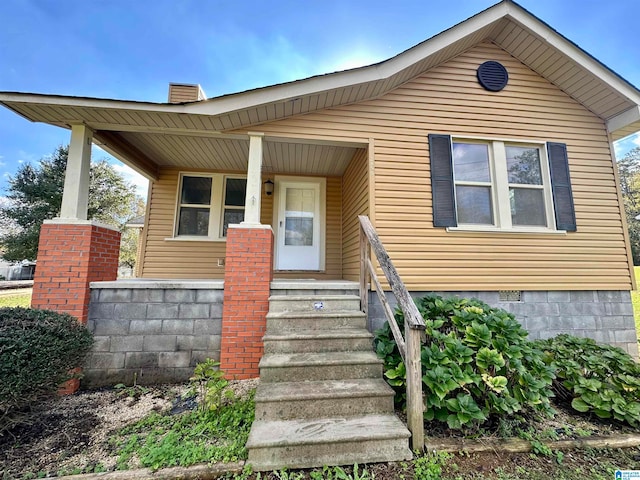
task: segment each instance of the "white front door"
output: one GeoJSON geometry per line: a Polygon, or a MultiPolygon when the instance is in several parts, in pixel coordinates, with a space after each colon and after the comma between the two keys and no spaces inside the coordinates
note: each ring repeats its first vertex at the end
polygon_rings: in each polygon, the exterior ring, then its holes
{"type": "Polygon", "coordinates": [[[323,199],[322,190],[323,181],[315,179],[301,181],[295,180],[276,180],[277,207],[276,238],[276,270],[321,270],[321,244],[324,237],[321,231],[323,224],[321,216],[324,212],[321,203],[323,199]]]}

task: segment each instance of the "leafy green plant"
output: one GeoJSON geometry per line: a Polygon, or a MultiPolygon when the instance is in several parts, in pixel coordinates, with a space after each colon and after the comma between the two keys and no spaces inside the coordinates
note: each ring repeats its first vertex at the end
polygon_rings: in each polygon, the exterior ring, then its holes
{"type": "Polygon", "coordinates": [[[453,457],[449,454],[444,452],[434,452],[432,453],[428,453],[414,460],[414,478],[417,480],[440,480],[442,477],[442,466],[453,457]]]}
{"type": "MultiPolygon", "coordinates": [[[[553,414],[550,404],[551,386],[554,376],[553,368],[543,362],[543,352],[527,339],[527,333],[509,312],[491,307],[476,299],[446,298],[431,294],[415,301],[425,320],[427,340],[421,351],[423,389],[425,397],[425,420],[445,422],[453,429],[480,425],[489,420],[529,409],[544,414],[553,414]]],[[[389,325],[385,324],[376,334],[375,342],[377,354],[385,361],[385,375],[389,384],[397,390],[396,400],[400,407],[405,406],[405,369],[389,325]]],[[[404,322],[402,311],[396,310],[395,317],[401,327],[404,322]]]]}
{"type": "Polygon", "coordinates": [[[232,390],[226,389],[228,382],[224,377],[224,372],[219,369],[220,363],[211,359],[208,359],[196,365],[193,376],[189,379],[193,386],[197,389],[199,397],[201,409],[205,410],[214,411],[218,409],[223,403],[223,399],[230,400],[234,400],[234,394],[232,390]]]}
{"type": "Polygon", "coordinates": [[[56,393],[60,384],[72,377],[71,371],[81,365],[93,342],[92,334],[72,316],[51,311],[17,307],[13,308],[0,308],[0,380],[0,432],[24,418],[30,406],[34,405],[56,393]]]}
{"type": "Polygon", "coordinates": [[[608,345],[600,344],[591,339],[575,337],[565,334],[550,339],[537,341],[538,346],[545,351],[545,361],[556,370],[557,377],[553,383],[553,388],[558,398],[570,404],[573,409],[581,413],[592,414],[604,419],[610,418],[636,426],[640,425],[640,366],[622,349],[608,345]]]}
{"type": "Polygon", "coordinates": [[[247,454],[245,446],[254,416],[253,394],[246,399],[234,401],[228,404],[218,406],[216,410],[201,409],[177,415],[167,415],[153,413],[130,426],[126,427],[110,439],[118,454],[118,469],[125,469],[129,468],[131,458],[135,455],[139,460],[141,465],[155,470],[161,468],[173,466],[186,466],[203,462],[229,462],[246,459],[247,454]]]}
{"type": "Polygon", "coordinates": [[[122,383],[117,384],[113,387],[117,392],[117,396],[122,397],[129,397],[134,399],[138,399],[143,395],[149,392],[149,389],[137,383],[137,373],[134,373],[133,385],[129,386],[122,383]]]}
{"type": "MultiPolygon", "coordinates": [[[[362,468],[356,463],[352,468],[351,473],[339,466],[327,467],[329,466],[324,466],[321,471],[317,470],[314,470],[309,473],[311,480],[375,480],[375,475],[362,466],[362,468]]],[[[304,476],[300,477],[304,479],[304,476]]]]}
{"type": "Polygon", "coordinates": [[[274,471],[273,474],[278,480],[303,480],[305,476],[303,472],[290,472],[285,469],[278,471],[274,471]]]}

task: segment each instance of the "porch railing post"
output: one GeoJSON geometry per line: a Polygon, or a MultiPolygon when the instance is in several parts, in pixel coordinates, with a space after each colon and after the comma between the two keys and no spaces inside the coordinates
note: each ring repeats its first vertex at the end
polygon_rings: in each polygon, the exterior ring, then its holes
{"type": "Polygon", "coordinates": [[[424,405],[422,396],[421,353],[421,331],[410,327],[408,322],[405,322],[406,368],[406,377],[407,421],[408,427],[412,434],[411,441],[411,447],[413,451],[423,452],[424,447],[424,423],[423,415],[424,405]]]}
{"type": "Polygon", "coordinates": [[[360,277],[359,275],[360,284],[359,289],[361,306],[361,310],[368,316],[368,302],[367,279],[369,254],[370,248],[364,231],[360,227],[359,231],[360,243],[360,277]]]}
{"type": "Polygon", "coordinates": [[[424,405],[422,393],[422,375],[421,356],[422,334],[425,329],[425,324],[423,319],[408,291],[401,279],[373,226],[367,216],[359,216],[360,228],[360,290],[363,309],[367,309],[367,299],[362,296],[366,293],[366,279],[368,274],[377,293],[405,366],[406,374],[407,425],[412,434],[411,445],[413,451],[420,452],[424,451],[424,430],[423,415],[424,405]],[[397,323],[393,312],[377,277],[377,273],[369,257],[372,249],[403,314],[405,327],[404,337],[397,323]]]}

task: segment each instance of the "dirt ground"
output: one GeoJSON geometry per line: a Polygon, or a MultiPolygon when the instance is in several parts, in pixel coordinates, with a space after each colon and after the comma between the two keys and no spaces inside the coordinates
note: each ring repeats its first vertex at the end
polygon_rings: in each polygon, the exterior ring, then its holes
{"type": "MultiPolygon", "coordinates": [[[[120,390],[108,389],[83,392],[70,396],[60,397],[41,405],[33,422],[0,435],[0,480],[49,477],[77,473],[115,470],[117,456],[108,442],[109,437],[123,427],[144,417],[153,411],[165,411],[172,408],[175,399],[185,391],[185,385],[167,385],[148,388],[136,398],[129,397],[120,390]]],[[[547,480],[556,476],[560,467],[557,457],[526,454],[495,454],[456,455],[445,463],[443,478],[460,479],[491,478],[539,478],[547,480]]],[[[597,475],[616,469],[640,469],[640,449],[633,449],[566,452],[561,460],[563,471],[586,471],[584,478],[608,478],[597,475]],[[587,474],[593,466],[598,466],[593,475],[587,474]]],[[[619,426],[580,419],[561,412],[549,425],[550,429],[557,429],[562,437],[573,436],[577,431],[600,435],[627,433],[633,430],[619,426]]],[[[378,479],[415,479],[412,462],[395,463],[367,465],[366,469],[378,479]]],[[[256,386],[255,381],[234,382],[234,391],[240,393],[256,386]]],[[[451,432],[429,430],[428,435],[448,436],[451,432]]],[[[281,478],[272,474],[263,475],[262,479],[281,478]]],[[[557,478],[579,478],[562,476],[557,478]]],[[[307,471],[303,477],[309,478],[307,471]]]]}

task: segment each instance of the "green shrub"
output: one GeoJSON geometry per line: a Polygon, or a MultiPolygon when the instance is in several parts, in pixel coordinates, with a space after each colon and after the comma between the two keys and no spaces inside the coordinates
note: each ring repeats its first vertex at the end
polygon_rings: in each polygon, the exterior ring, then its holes
{"type": "Polygon", "coordinates": [[[556,369],[556,378],[552,386],[558,398],[571,404],[572,408],[583,413],[591,413],[601,418],[610,418],[636,426],[640,424],[640,365],[635,362],[630,355],[619,348],[608,345],[598,344],[593,340],[563,334],[548,340],[538,340],[538,346],[545,351],[545,361],[556,369]]]}
{"type": "MultiPolygon", "coordinates": [[[[543,352],[527,339],[527,333],[509,312],[489,306],[475,299],[444,298],[431,294],[415,301],[425,320],[427,340],[421,351],[423,390],[425,401],[424,419],[445,422],[453,429],[482,424],[488,420],[527,409],[547,414],[552,414],[549,398],[553,395],[550,387],[554,376],[552,368],[543,362],[543,352]]],[[[386,323],[376,334],[375,342],[377,354],[385,360],[385,375],[398,394],[395,399],[404,407],[405,399],[405,368],[389,327],[386,323]]],[[[395,316],[402,329],[404,324],[402,312],[397,310],[395,316]]]]}
{"type": "Polygon", "coordinates": [[[74,368],[80,366],[93,341],[91,333],[72,316],[51,311],[17,307],[13,308],[0,308],[0,380],[0,432],[12,424],[29,407],[56,392],[60,384],[71,378],[70,371],[74,368]]]}

